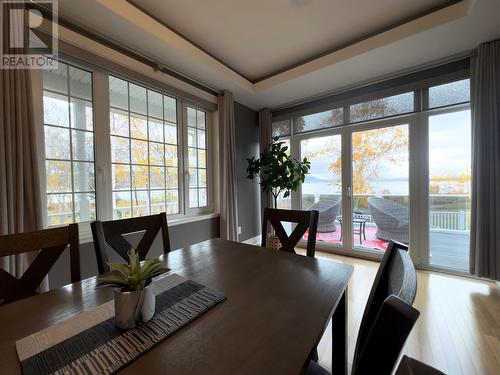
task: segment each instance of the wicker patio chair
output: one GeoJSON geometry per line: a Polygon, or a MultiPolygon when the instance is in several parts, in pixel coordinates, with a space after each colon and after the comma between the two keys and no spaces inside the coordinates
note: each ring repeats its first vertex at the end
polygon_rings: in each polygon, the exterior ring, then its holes
{"type": "Polygon", "coordinates": [[[371,197],[367,199],[372,217],[377,227],[376,237],[379,239],[387,241],[391,240],[409,244],[409,214],[408,207],[403,206],[391,200],[383,198],[371,197]]]}

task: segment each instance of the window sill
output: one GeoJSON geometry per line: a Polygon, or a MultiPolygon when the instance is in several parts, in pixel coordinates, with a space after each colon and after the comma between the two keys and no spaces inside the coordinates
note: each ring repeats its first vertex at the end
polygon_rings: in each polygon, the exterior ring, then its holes
{"type": "MultiPolygon", "coordinates": [[[[201,221],[207,220],[219,217],[219,213],[215,212],[211,213],[206,213],[198,215],[187,216],[178,217],[170,219],[167,218],[168,226],[173,227],[180,225],[201,221]]],[[[84,223],[79,223],[79,238],[80,244],[84,244],[93,242],[92,231],[91,233],[90,222],[84,223]]]]}

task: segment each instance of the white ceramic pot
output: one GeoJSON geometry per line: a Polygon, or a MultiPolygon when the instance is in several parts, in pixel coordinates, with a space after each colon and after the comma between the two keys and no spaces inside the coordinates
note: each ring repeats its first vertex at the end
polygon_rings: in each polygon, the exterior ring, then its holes
{"type": "Polygon", "coordinates": [[[152,284],[149,284],[144,290],[136,291],[129,291],[125,292],[115,289],[114,297],[115,317],[115,323],[118,328],[123,329],[130,329],[135,327],[142,322],[146,322],[153,317],[155,310],[155,297],[152,284]]]}

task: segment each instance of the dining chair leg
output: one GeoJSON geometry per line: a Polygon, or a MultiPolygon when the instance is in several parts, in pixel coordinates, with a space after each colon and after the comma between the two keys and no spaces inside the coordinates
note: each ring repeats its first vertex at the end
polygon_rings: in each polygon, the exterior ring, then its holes
{"type": "Polygon", "coordinates": [[[333,314],[332,321],[332,375],[338,375],[342,374],[345,375],[348,373],[347,344],[347,295],[348,291],[347,286],[333,314]]]}

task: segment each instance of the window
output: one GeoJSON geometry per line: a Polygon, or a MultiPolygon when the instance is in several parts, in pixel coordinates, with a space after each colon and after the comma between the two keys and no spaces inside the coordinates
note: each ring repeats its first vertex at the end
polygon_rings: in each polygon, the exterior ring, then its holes
{"type": "Polygon", "coordinates": [[[413,112],[414,110],[414,92],[409,92],[403,94],[392,96],[370,101],[352,105],[350,107],[350,122],[356,122],[365,121],[380,118],[413,112]]]}
{"type": "Polygon", "coordinates": [[[290,136],[291,134],[291,129],[290,120],[285,120],[283,121],[273,122],[272,125],[272,136],[273,138],[278,137],[283,137],[290,136]]]}
{"type": "Polygon", "coordinates": [[[468,79],[458,81],[436,86],[429,88],[429,108],[434,108],[446,106],[456,104],[470,102],[470,80],[468,79]]]}
{"type": "Polygon", "coordinates": [[[109,75],[111,156],[112,170],[113,218],[117,219],[155,214],[165,211],[169,214],[179,213],[178,157],[177,114],[177,102],[174,98],[109,75]]]}
{"type": "Polygon", "coordinates": [[[207,181],[207,139],[206,112],[187,106],[187,122],[188,144],[189,191],[188,189],[189,200],[189,208],[199,208],[208,206],[207,181]]]}
{"type": "Polygon", "coordinates": [[[95,180],[94,165],[94,151],[92,89],[92,73],[60,62],[57,69],[43,70],[43,101],[44,123],[47,208],[46,218],[48,226],[52,226],[92,220],[96,218],[95,180]]]}
{"type": "Polygon", "coordinates": [[[294,122],[294,133],[300,133],[319,129],[328,128],[344,124],[343,123],[343,108],[338,108],[331,110],[300,117],[296,118],[294,122]]]}

